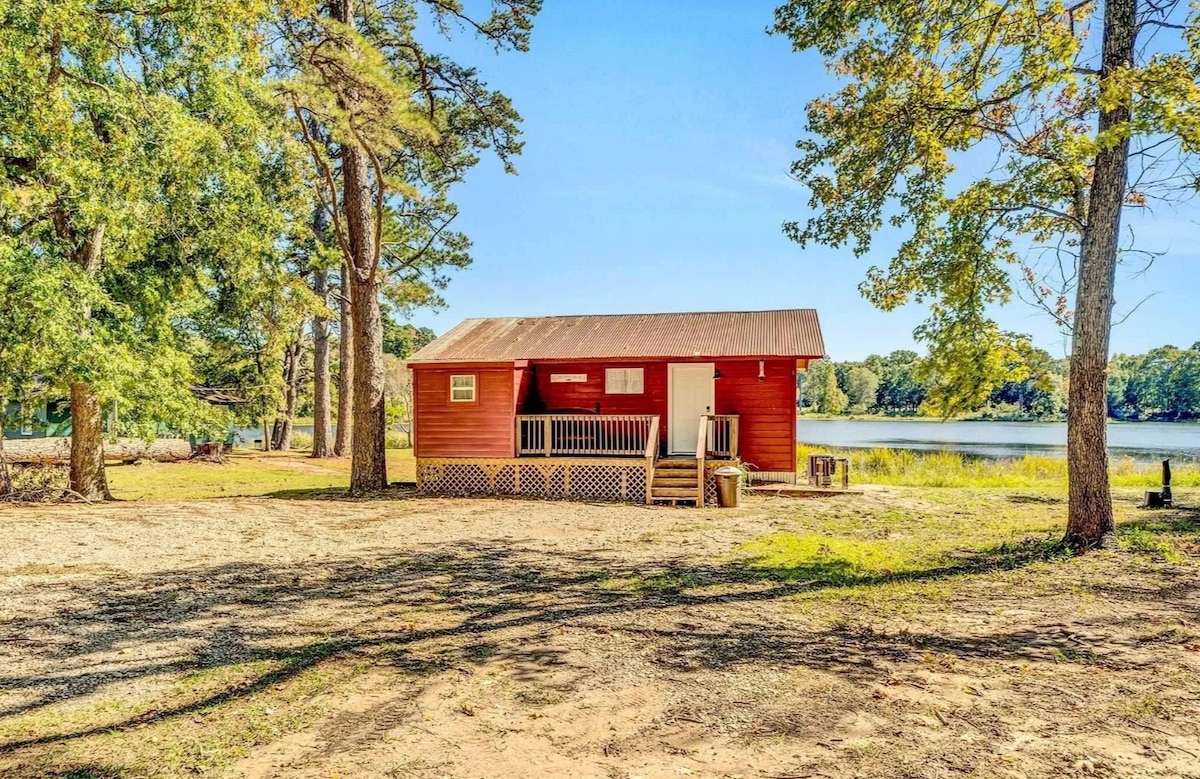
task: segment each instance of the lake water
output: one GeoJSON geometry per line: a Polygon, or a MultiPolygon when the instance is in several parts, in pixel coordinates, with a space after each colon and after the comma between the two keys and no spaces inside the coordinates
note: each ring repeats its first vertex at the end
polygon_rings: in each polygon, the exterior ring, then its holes
{"type": "MultiPolygon", "coordinates": [[[[962,454],[995,458],[1023,456],[1027,454],[1066,458],[1066,423],[963,421],[942,422],[923,420],[884,419],[878,420],[812,420],[801,417],[798,424],[798,441],[807,444],[847,449],[891,448],[925,451],[954,451],[962,454]]],[[[1166,458],[1200,461],[1200,423],[1110,423],[1108,430],[1109,451],[1113,457],[1132,457],[1141,461],[1154,461],[1166,458]]],[[[246,428],[237,430],[242,445],[251,445],[262,436],[261,429],[246,428]]],[[[296,430],[311,434],[312,426],[297,426],[296,430]]]]}
{"type": "MultiPolygon", "coordinates": [[[[869,448],[887,448],[932,451],[942,450],[983,457],[1020,457],[1026,454],[1066,458],[1066,423],[963,421],[942,422],[919,420],[808,420],[801,417],[798,424],[798,441],[808,444],[850,449],[869,448]]],[[[1109,423],[1108,440],[1110,455],[1148,461],[1170,458],[1180,460],[1200,460],[1200,423],[1109,423]]]]}

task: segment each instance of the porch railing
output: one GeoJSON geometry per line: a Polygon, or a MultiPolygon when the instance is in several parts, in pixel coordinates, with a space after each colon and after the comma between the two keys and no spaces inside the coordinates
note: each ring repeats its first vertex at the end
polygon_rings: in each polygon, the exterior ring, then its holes
{"type": "Polygon", "coordinates": [[[713,459],[732,459],[738,455],[739,415],[706,415],[702,418],[706,436],[706,457],[713,459]]]}
{"type": "Polygon", "coordinates": [[[620,456],[643,457],[651,448],[651,442],[657,438],[658,415],[598,415],[576,414],[544,414],[540,415],[517,415],[516,443],[517,455],[568,456],[620,456]]]}

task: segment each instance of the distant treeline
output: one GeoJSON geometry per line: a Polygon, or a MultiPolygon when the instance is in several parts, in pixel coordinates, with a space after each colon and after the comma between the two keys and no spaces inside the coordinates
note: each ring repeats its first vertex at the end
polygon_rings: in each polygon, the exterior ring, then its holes
{"type": "MultiPolygon", "coordinates": [[[[901,349],[885,356],[872,355],[860,362],[817,361],[802,378],[800,405],[802,412],[835,415],[917,416],[923,413],[933,380],[918,353],[901,349]]],[[[1108,384],[1108,412],[1113,419],[1175,421],[1200,419],[1200,342],[1186,349],[1166,345],[1140,355],[1115,355],[1110,362],[1108,384]]],[[[1022,380],[1002,383],[972,416],[985,419],[1022,420],[1052,420],[1065,419],[1069,376],[1069,362],[1040,351],[1022,380]]]]}

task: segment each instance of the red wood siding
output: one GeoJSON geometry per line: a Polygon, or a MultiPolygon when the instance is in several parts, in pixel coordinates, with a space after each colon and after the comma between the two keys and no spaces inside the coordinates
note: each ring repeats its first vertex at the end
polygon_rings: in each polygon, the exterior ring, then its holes
{"type": "MultiPolygon", "coordinates": [[[[569,408],[580,408],[595,411],[598,403],[600,414],[656,414],[660,416],[660,440],[666,442],[667,412],[667,363],[591,362],[573,361],[560,363],[538,363],[530,368],[536,373],[536,396],[540,401],[541,411],[569,408]],[[644,369],[643,394],[605,394],[605,368],[640,367],[644,369]],[[552,383],[550,376],[556,374],[587,374],[587,382],[552,383]]],[[[536,413],[530,409],[524,413],[536,413]]]]}
{"type": "Polygon", "coordinates": [[[739,414],[739,446],[741,459],[762,471],[794,471],[796,454],[796,384],[794,360],[765,360],[764,365],[765,381],[758,381],[759,362],[754,361],[716,361],[716,368],[722,375],[716,382],[716,414],[739,414]]]}
{"type": "Polygon", "coordinates": [[[533,373],[531,368],[526,366],[519,366],[514,368],[513,374],[514,386],[514,414],[519,414],[526,404],[530,394],[532,382],[532,377],[533,373]]]}
{"type": "Polygon", "coordinates": [[[459,457],[482,456],[511,457],[514,453],[514,414],[516,379],[513,367],[440,367],[420,367],[414,371],[414,408],[415,457],[459,457]],[[476,374],[476,402],[450,402],[450,375],[476,374]]]}
{"type": "MultiPolygon", "coordinates": [[[[553,409],[581,408],[605,414],[658,414],[662,421],[660,432],[663,445],[668,439],[668,362],[612,362],[566,361],[525,366],[431,366],[414,369],[415,411],[415,454],[419,457],[513,456],[514,413],[536,413],[553,409]],[[605,368],[643,367],[644,393],[637,395],[605,394],[605,368]],[[478,376],[475,403],[450,402],[450,375],[471,374],[478,376]],[[551,382],[553,373],[586,374],[585,382],[551,382]]],[[[792,471],[795,467],[795,359],[771,359],[764,362],[765,381],[758,381],[759,360],[696,360],[714,363],[721,376],[715,383],[715,414],[739,414],[739,438],[741,459],[764,471],[792,471]]]]}

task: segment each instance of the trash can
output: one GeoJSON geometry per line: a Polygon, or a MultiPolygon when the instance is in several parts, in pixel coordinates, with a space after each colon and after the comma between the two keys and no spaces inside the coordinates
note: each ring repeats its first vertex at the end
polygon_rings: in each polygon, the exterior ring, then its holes
{"type": "Polygon", "coordinates": [[[713,472],[716,482],[718,501],[719,506],[724,508],[731,507],[737,507],[741,473],[739,468],[731,466],[724,466],[713,472]]]}

